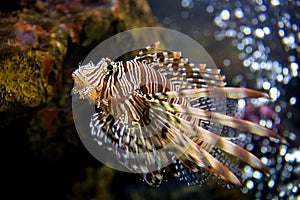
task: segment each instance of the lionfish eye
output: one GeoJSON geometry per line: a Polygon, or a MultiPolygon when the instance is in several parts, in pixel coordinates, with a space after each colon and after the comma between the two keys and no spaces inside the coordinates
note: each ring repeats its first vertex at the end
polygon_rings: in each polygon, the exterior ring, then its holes
{"type": "Polygon", "coordinates": [[[113,66],[112,65],[108,65],[107,68],[108,71],[112,71],[113,70],[113,66]]]}

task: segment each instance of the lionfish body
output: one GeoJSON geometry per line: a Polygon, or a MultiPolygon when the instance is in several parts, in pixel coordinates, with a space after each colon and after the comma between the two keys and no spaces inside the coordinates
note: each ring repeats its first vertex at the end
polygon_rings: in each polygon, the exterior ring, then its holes
{"type": "Polygon", "coordinates": [[[81,98],[85,98],[96,105],[96,111],[91,120],[91,134],[99,145],[114,152],[120,163],[129,169],[134,170],[142,174],[145,181],[150,185],[159,186],[166,171],[191,185],[199,185],[203,183],[208,173],[212,174],[234,185],[241,186],[240,181],[234,173],[239,173],[235,166],[227,166],[226,158],[235,157],[262,171],[267,172],[267,167],[255,156],[235,143],[233,138],[222,137],[223,126],[262,136],[282,139],[280,136],[265,128],[251,122],[227,115],[231,112],[225,105],[219,105],[224,99],[251,98],[267,97],[258,91],[242,88],[225,88],[224,76],[220,76],[220,70],[208,68],[203,64],[196,65],[181,56],[181,52],[171,52],[158,49],[159,42],[140,51],[134,59],[125,61],[113,61],[104,57],[96,66],[91,62],[80,67],[71,75],[75,81],[75,86],[72,90],[73,94],[79,93],[81,98]],[[229,110],[223,114],[224,108],[229,110]]]}

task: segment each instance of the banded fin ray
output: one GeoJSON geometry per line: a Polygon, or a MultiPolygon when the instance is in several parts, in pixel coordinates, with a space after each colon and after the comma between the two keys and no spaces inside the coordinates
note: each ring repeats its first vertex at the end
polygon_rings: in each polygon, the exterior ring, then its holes
{"type": "Polygon", "coordinates": [[[173,52],[164,50],[159,48],[159,42],[154,43],[141,50],[139,54],[134,58],[137,60],[146,60],[148,64],[154,68],[156,68],[158,72],[169,78],[170,81],[175,85],[180,85],[180,88],[185,88],[214,87],[222,87],[226,85],[225,78],[226,77],[220,74],[220,69],[208,68],[206,64],[196,64],[192,63],[186,58],[182,57],[181,52],[173,52]]]}
{"type": "Polygon", "coordinates": [[[237,130],[248,132],[257,135],[265,137],[272,137],[280,140],[284,142],[285,140],[279,135],[275,133],[269,129],[264,127],[260,125],[247,120],[245,120],[215,112],[210,112],[212,111],[205,110],[198,108],[188,107],[177,104],[165,102],[164,101],[152,100],[148,100],[154,105],[163,106],[166,110],[171,112],[174,113],[179,113],[188,114],[203,120],[211,121],[219,123],[232,128],[239,129],[237,130]]]}
{"type": "Polygon", "coordinates": [[[205,97],[218,98],[216,97],[225,98],[239,99],[242,98],[269,98],[268,95],[267,95],[263,93],[252,89],[245,88],[241,88],[227,87],[219,88],[215,87],[217,88],[202,88],[186,89],[178,91],[171,91],[163,93],[158,93],[153,96],[155,98],[162,100],[173,98],[184,97],[205,97]]]}
{"type": "Polygon", "coordinates": [[[175,115],[172,114],[167,111],[162,110],[161,107],[156,107],[158,111],[162,111],[168,118],[171,123],[182,131],[187,134],[192,138],[195,137],[200,139],[200,142],[205,141],[205,142],[214,146],[232,155],[237,157],[245,162],[251,166],[262,171],[267,172],[268,172],[268,168],[255,156],[251,153],[239,146],[235,144],[230,141],[225,139],[218,135],[200,127],[190,123],[184,119],[180,118],[175,115]]]}
{"type": "Polygon", "coordinates": [[[171,148],[176,156],[186,167],[190,169],[194,172],[199,172],[199,167],[211,172],[219,176],[224,180],[229,182],[237,186],[242,186],[239,180],[226,166],[216,159],[190,138],[183,129],[179,128],[175,123],[171,123],[169,119],[174,119],[171,115],[167,115],[168,120],[163,117],[166,113],[156,111],[158,117],[167,124],[168,130],[165,134],[168,140],[171,144],[172,148],[171,148]]]}

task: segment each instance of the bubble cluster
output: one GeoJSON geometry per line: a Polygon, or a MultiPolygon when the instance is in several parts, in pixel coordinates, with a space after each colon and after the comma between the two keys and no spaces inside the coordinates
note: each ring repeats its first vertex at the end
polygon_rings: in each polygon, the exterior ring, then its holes
{"type": "Polygon", "coordinates": [[[278,85],[288,85],[292,79],[299,77],[299,69],[297,57],[297,53],[300,49],[299,42],[299,17],[294,10],[300,7],[300,1],[281,1],[275,0],[268,2],[258,0],[246,2],[237,2],[233,3],[225,1],[222,5],[218,1],[212,0],[208,2],[206,12],[215,14],[214,23],[219,29],[214,32],[215,40],[221,41],[227,38],[233,38],[232,43],[240,52],[238,58],[243,61],[243,66],[249,69],[251,72],[261,74],[257,81],[257,88],[265,90],[273,97],[272,100],[276,101],[283,93],[278,85]]]}
{"type": "MultiPolygon", "coordinates": [[[[299,41],[299,22],[300,16],[292,10],[300,7],[300,1],[283,1],[273,0],[269,2],[259,0],[255,0],[247,2],[238,2],[232,3],[228,2],[221,5],[216,1],[210,0],[207,6],[207,13],[214,13],[214,24],[219,28],[214,32],[214,36],[217,41],[222,41],[226,39],[232,39],[232,44],[239,52],[238,58],[242,61],[244,67],[248,69],[251,73],[257,74],[255,83],[255,87],[266,91],[274,103],[274,109],[277,114],[284,115],[287,120],[292,120],[294,111],[292,107],[297,105],[297,95],[286,96],[293,87],[299,76],[299,52],[300,48],[299,41]]],[[[251,190],[255,190],[255,198],[264,199],[300,199],[299,191],[300,183],[299,179],[300,169],[300,151],[299,147],[291,145],[280,145],[269,140],[253,137],[252,144],[248,144],[245,148],[260,156],[262,162],[266,164],[270,170],[270,176],[264,176],[258,171],[249,166],[245,166],[244,171],[245,186],[241,189],[243,193],[247,193],[251,190]]],[[[259,124],[268,128],[273,129],[280,124],[281,120],[273,120],[265,114],[260,114],[259,124]]],[[[284,136],[291,141],[295,141],[297,138],[295,133],[283,128],[284,136]]]]}
{"type": "MultiPolygon", "coordinates": [[[[299,165],[300,163],[300,148],[290,148],[286,145],[275,146],[270,143],[265,143],[260,147],[261,161],[267,165],[270,171],[270,177],[264,175],[260,172],[247,165],[244,168],[244,179],[247,180],[244,187],[242,189],[242,193],[247,193],[251,190],[255,190],[255,197],[261,199],[299,199],[299,189],[300,185],[299,180],[295,177],[299,177],[300,173],[299,165]]],[[[258,140],[255,142],[259,142],[258,140]]]]}
{"type": "MultiPolygon", "coordinates": [[[[189,13],[187,17],[181,16],[168,18],[167,24],[160,20],[166,26],[191,35],[201,43],[207,38],[214,48],[227,43],[233,46],[236,56],[224,55],[221,64],[227,68],[236,67],[238,59],[243,67],[243,74],[235,74],[228,82],[236,86],[245,86],[265,91],[271,98],[267,107],[263,105],[267,102],[254,99],[250,101],[251,108],[242,100],[238,102],[238,106],[246,110],[245,117],[277,132],[285,137],[290,145],[281,144],[277,141],[254,136],[245,148],[259,157],[270,168],[270,177],[263,174],[249,166],[245,166],[244,171],[245,187],[241,189],[244,194],[252,190],[256,199],[300,199],[299,191],[300,183],[299,177],[300,173],[299,156],[299,138],[296,133],[299,129],[299,93],[300,89],[299,81],[300,25],[300,0],[285,1],[279,0],[272,0],[268,1],[260,0],[239,1],[217,0],[182,0],[177,9],[189,13]],[[188,6],[192,1],[192,6],[188,6]]],[[[166,18],[168,14],[164,13],[162,19],[166,18]]]]}

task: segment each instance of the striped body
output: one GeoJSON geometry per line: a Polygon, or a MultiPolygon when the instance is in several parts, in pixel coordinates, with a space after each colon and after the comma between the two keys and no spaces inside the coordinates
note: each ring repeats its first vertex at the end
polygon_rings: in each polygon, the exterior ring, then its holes
{"type": "MultiPolygon", "coordinates": [[[[266,166],[256,157],[229,139],[222,136],[223,126],[267,137],[282,138],[278,135],[267,129],[256,124],[228,115],[234,108],[229,108],[225,98],[231,99],[251,97],[256,98],[266,96],[261,93],[253,90],[237,88],[225,88],[224,78],[218,69],[211,69],[202,64],[196,65],[181,57],[181,53],[165,51],[158,48],[158,42],[140,51],[134,59],[126,61],[112,61],[105,57],[96,65],[90,63],[79,67],[72,75],[75,83],[72,93],[79,93],[81,98],[85,98],[96,105],[96,111],[91,120],[91,133],[97,143],[102,147],[114,152],[119,162],[128,168],[143,174],[144,180],[150,185],[159,186],[163,178],[163,174],[168,172],[191,185],[201,185],[207,175],[207,171],[232,184],[240,186],[240,181],[234,173],[238,171],[235,164],[228,166],[217,159],[223,157],[227,159],[232,155],[244,161],[253,167],[267,172],[266,166]]],[[[235,141],[239,141],[238,136],[235,141]]]]}

